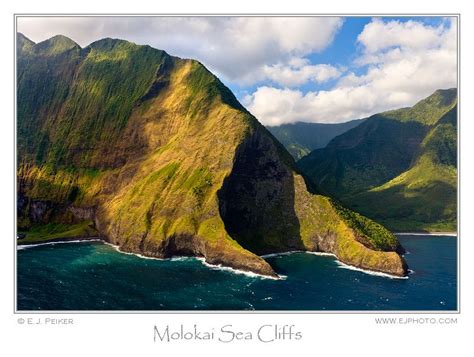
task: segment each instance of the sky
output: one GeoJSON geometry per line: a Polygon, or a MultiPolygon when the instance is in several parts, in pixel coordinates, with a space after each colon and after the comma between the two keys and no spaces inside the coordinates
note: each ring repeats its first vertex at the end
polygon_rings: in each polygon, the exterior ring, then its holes
{"type": "Polygon", "coordinates": [[[18,17],[17,30],[37,43],[59,34],[67,36],[83,47],[105,37],[119,38],[161,49],[172,55],[199,60],[231,89],[242,104],[263,124],[271,126],[296,122],[337,123],[365,117],[387,110],[410,106],[439,89],[457,87],[457,19],[447,17],[211,17],[18,17]]]}

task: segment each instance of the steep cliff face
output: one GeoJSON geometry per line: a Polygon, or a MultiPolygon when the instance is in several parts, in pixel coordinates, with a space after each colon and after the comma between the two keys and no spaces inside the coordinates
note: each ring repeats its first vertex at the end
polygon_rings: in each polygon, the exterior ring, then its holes
{"type": "Polygon", "coordinates": [[[104,239],[120,246],[121,250],[157,257],[188,255],[204,257],[210,264],[219,264],[271,276],[276,276],[271,267],[259,254],[297,249],[333,252],[344,262],[369,269],[400,275],[406,274],[406,265],[396,251],[398,243],[393,235],[368,219],[365,225],[357,225],[360,216],[350,216],[326,197],[309,193],[302,177],[294,169],[294,162],[289,154],[256,119],[241,106],[230,91],[200,63],[169,56],[165,52],[119,40],[104,39],[82,49],[63,39],[35,45],[20,37],[22,46],[18,51],[18,147],[19,227],[27,229],[46,222],[75,224],[91,218],[95,228],[104,239]],[[44,204],[49,216],[40,215],[36,206],[44,204]],[[392,244],[378,245],[378,237],[385,237],[392,244]],[[366,227],[379,228],[370,232],[366,227]],[[84,212],[90,212],[90,217],[83,216],[84,212]]]}

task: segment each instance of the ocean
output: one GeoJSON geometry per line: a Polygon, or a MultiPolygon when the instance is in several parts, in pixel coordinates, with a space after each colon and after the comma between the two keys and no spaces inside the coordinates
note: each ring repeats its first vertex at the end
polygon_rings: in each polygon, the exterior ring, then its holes
{"type": "Polygon", "coordinates": [[[278,280],[259,277],[206,265],[199,258],[181,257],[166,260],[148,259],[131,254],[121,253],[111,246],[98,241],[41,245],[33,247],[20,247],[17,251],[17,310],[79,310],[83,311],[166,310],[229,310],[364,311],[457,310],[457,238],[448,236],[404,235],[398,238],[407,251],[405,258],[412,272],[404,279],[365,273],[341,264],[332,256],[311,254],[302,252],[265,258],[282,278],[278,280]]]}

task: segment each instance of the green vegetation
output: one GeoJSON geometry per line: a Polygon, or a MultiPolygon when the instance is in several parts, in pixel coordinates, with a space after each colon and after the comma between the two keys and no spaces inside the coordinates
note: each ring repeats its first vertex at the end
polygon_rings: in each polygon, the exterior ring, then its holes
{"type": "Polygon", "coordinates": [[[23,53],[26,53],[30,51],[35,44],[35,43],[20,33],[17,33],[17,54],[20,55],[23,53]]]}
{"type": "Polygon", "coordinates": [[[79,45],[70,39],[62,35],[58,35],[35,45],[32,47],[34,55],[45,56],[55,56],[74,49],[80,49],[79,45]]]}
{"type": "Polygon", "coordinates": [[[28,231],[18,233],[25,234],[25,238],[18,239],[18,244],[31,244],[57,240],[61,240],[69,238],[74,238],[97,237],[99,234],[95,229],[92,221],[86,221],[73,225],[49,223],[44,225],[37,225],[33,227],[28,231]]]}
{"type": "Polygon", "coordinates": [[[385,112],[380,114],[387,118],[401,121],[416,121],[428,125],[436,124],[439,118],[452,109],[457,102],[457,89],[448,89],[446,90],[438,90],[425,99],[420,101],[410,108],[404,108],[385,112]]]}
{"type": "MultiPolygon", "coordinates": [[[[199,62],[172,57],[161,51],[120,40],[102,39],[83,49],[64,38],[58,37],[37,45],[21,39],[18,51],[18,182],[19,198],[18,225],[30,229],[24,242],[96,234],[88,221],[91,215],[100,234],[126,251],[161,257],[183,254],[205,256],[207,261],[274,276],[270,265],[254,253],[303,249],[328,251],[345,256],[348,263],[359,264],[359,252],[375,268],[392,257],[392,253],[374,250],[380,239],[376,236],[373,250],[361,244],[354,232],[335,210],[328,198],[309,193],[304,180],[296,171],[293,158],[277,140],[248,112],[244,109],[229,90],[199,62]]],[[[363,234],[377,233],[365,219],[355,216],[363,234]]],[[[401,263],[394,260],[394,268],[398,274],[405,274],[401,263]]]]}
{"type": "Polygon", "coordinates": [[[33,165],[23,165],[18,166],[18,177],[21,179],[19,183],[21,187],[27,188],[28,197],[35,200],[43,200],[58,203],[72,203],[78,205],[87,205],[91,203],[93,197],[100,189],[100,179],[108,172],[94,169],[77,169],[72,167],[60,168],[54,168],[51,164],[46,164],[40,167],[33,165]]]}
{"type": "Polygon", "coordinates": [[[351,228],[357,233],[358,237],[372,249],[384,251],[395,251],[399,243],[395,236],[384,227],[377,223],[355,212],[345,208],[333,201],[333,204],[339,214],[349,226],[351,228]]]}
{"type": "Polygon", "coordinates": [[[83,50],[72,41],[62,36],[57,36],[49,40],[33,46],[31,51],[20,52],[18,63],[18,102],[22,104],[18,108],[18,124],[19,150],[24,152],[19,157],[29,154],[35,158],[37,163],[47,160],[53,166],[73,165],[77,167],[97,167],[102,155],[114,156],[112,147],[119,145],[118,139],[121,132],[126,125],[135,104],[150,88],[155,78],[156,73],[167,55],[163,52],[147,46],[140,46],[124,41],[106,39],[95,42],[83,50]]]}
{"type": "Polygon", "coordinates": [[[327,192],[335,196],[345,205],[397,231],[456,231],[457,215],[456,211],[457,171],[457,120],[456,89],[442,91],[438,91],[412,108],[406,108],[376,115],[368,119],[361,125],[332,140],[325,149],[316,150],[298,162],[300,169],[313,180],[323,192],[327,192]]]}
{"type": "Polygon", "coordinates": [[[333,139],[325,148],[316,150],[299,161],[298,165],[304,173],[314,180],[322,191],[341,199],[347,196],[362,192],[382,184],[409,168],[413,154],[417,149],[427,129],[422,125],[416,122],[402,123],[392,119],[387,119],[376,114],[360,125],[333,139]]]}
{"type": "Polygon", "coordinates": [[[192,61],[192,68],[187,78],[187,85],[191,92],[190,91],[189,99],[193,100],[188,104],[192,108],[202,108],[212,103],[212,101],[218,98],[225,104],[226,104],[236,109],[246,111],[237,100],[231,91],[223,85],[221,81],[205,68],[203,65],[196,61],[192,61]],[[196,102],[197,98],[200,102],[196,102]]]}
{"type": "Polygon", "coordinates": [[[456,106],[439,120],[438,124],[427,134],[420,146],[420,151],[416,160],[410,169],[384,184],[350,198],[353,208],[376,219],[390,228],[399,231],[456,231],[457,221],[457,189],[456,121],[456,106]]]}

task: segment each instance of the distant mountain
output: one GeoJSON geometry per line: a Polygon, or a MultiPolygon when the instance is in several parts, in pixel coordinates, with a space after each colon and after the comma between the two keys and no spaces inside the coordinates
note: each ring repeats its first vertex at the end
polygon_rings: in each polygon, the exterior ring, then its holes
{"type": "Polygon", "coordinates": [[[285,147],[297,161],[314,150],[325,147],[333,138],[361,124],[365,119],[360,119],[342,123],[333,124],[313,123],[309,123],[299,122],[291,124],[285,124],[277,126],[267,126],[267,128],[285,147]]]}
{"type": "Polygon", "coordinates": [[[271,276],[276,275],[271,266],[258,255],[293,250],[323,251],[333,253],[343,262],[367,269],[405,276],[408,268],[399,253],[403,251],[395,236],[380,225],[335,203],[328,197],[310,193],[302,176],[296,172],[294,160],[285,149],[236,99],[228,89],[198,61],[177,58],[157,49],[110,38],[99,40],[84,48],[61,35],[37,44],[18,34],[17,70],[18,227],[26,236],[18,240],[20,244],[64,238],[98,236],[119,246],[121,250],[161,258],[179,255],[203,256],[208,262],[271,276]]]}
{"type": "Polygon", "coordinates": [[[437,92],[410,108],[404,108],[374,115],[357,127],[333,139],[325,148],[316,150],[298,162],[298,166],[324,192],[335,196],[348,206],[366,215],[383,223],[391,229],[400,231],[407,230],[450,231],[456,230],[456,218],[457,166],[456,159],[457,141],[457,89],[438,90],[437,92]]]}

